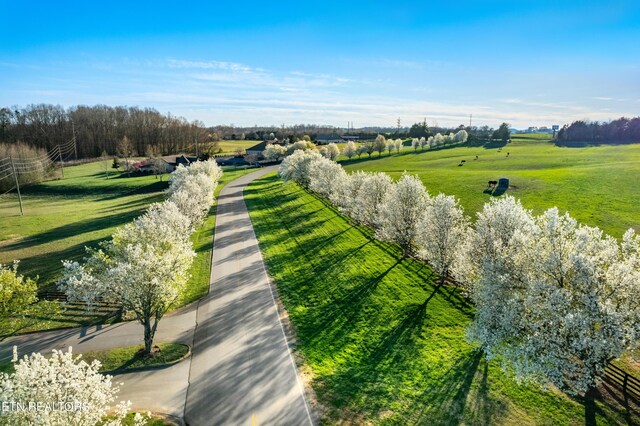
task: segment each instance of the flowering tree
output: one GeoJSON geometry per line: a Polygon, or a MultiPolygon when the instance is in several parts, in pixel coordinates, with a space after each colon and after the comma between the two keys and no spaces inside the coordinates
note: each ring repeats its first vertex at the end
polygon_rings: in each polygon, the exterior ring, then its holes
{"type": "Polygon", "coordinates": [[[182,185],[182,180],[191,175],[202,174],[209,177],[217,182],[222,175],[222,169],[217,164],[215,160],[211,159],[206,161],[197,161],[192,163],[188,168],[183,165],[179,165],[173,173],[172,171],[169,192],[174,191],[182,185]]]}
{"type": "Polygon", "coordinates": [[[287,154],[291,154],[298,150],[306,151],[307,150],[315,150],[315,146],[312,142],[304,140],[302,141],[297,141],[287,147],[287,154]]]}
{"type": "MultiPolygon", "coordinates": [[[[98,360],[89,364],[81,360],[81,356],[73,357],[71,348],[66,352],[54,350],[51,357],[47,358],[37,352],[18,361],[17,352],[14,346],[14,364],[15,372],[11,374],[0,373],[0,400],[7,404],[15,405],[15,409],[3,410],[0,420],[0,424],[20,426],[43,425],[66,425],[93,426],[97,424],[108,426],[121,425],[131,405],[131,402],[122,402],[111,407],[120,388],[112,385],[112,377],[98,372],[100,365],[98,360]],[[111,420],[103,420],[108,415],[115,417],[111,420]],[[20,406],[29,408],[20,410],[20,406]]],[[[133,424],[142,426],[148,419],[136,413],[133,424]]]]}
{"type": "Polygon", "coordinates": [[[419,249],[418,253],[420,257],[430,262],[440,277],[440,285],[444,284],[446,278],[454,267],[466,253],[465,241],[469,233],[469,222],[455,197],[439,194],[431,199],[428,207],[425,211],[419,226],[421,231],[416,238],[419,249]]]}
{"type": "Polygon", "coordinates": [[[377,136],[373,143],[373,150],[378,152],[380,156],[382,152],[386,149],[387,143],[386,138],[382,135],[377,135],[377,136]]]}
{"type": "Polygon", "coordinates": [[[387,194],[391,189],[393,185],[391,178],[386,173],[373,173],[367,175],[361,183],[354,200],[354,206],[352,214],[355,219],[360,222],[373,227],[377,227],[379,225],[381,218],[380,208],[387,194]]]}
{"type": "Polygon", "coordinates": [[[419,141],[419,144],[421,148],[421,150],[424,150],[426,146],[427,148],[428,146],[427,140],[423,137],[421,137],[419,141]]]}
{"type": "Polygon", "coordinates": [[[321,156],[325,158],[329,158],[329,154],[328,149],[326,146],[323,146],[319,148],[318,151],[321,156]]]}
{"type": "Polygon", "coordinates": [[[338,146],[334,143],[329,143],[327,146],[327,157],[331,160],[335,160],[340,154],[340,150],[338,146]]]}
{"type": "Polygon", "coordinates": [[[399,153],[402,149],[403,145],[403,141],[399,138],[394,141],[394,146],[397,152],[399,153]]]}
{"type": "Polygon", "coordinates": [[[458,131],[455,135],[453,139],[456,142],[461,142],[463,143],[467,141],[468,137],[468,133],[465,129],[458,131]]]}
{"type": "Polygon", "coordinates": [[[412,141],[412,149],[413,147],[414,151],[417,151],[417,148],[420,147],[420,140],[417,138],[413,138],[412,141]]]}
{"type": "Polygon", "coordinates": [[[189,278],[188,272],[195,254],[192,249],[187,233],[175,239],[171,234],[160,234],[161,230],[172,228],[168,223],[183,222],[182,217],[163,217],[164,223],[157,223],[147,227],[144,222],[153,220],[143,217],[119,229],[113,236],[113,239],[102,244],[102,249],[95,251],[89,251],[90,256],[82,266],[78,262],[64,261],[63,277],[58,284],[59,288],[66,293],[69,301],[83,301],[91,308],[99,298],[108,301],[121,304],[125,310],[133,312],[144,328],[144,354],[150,354],[154,337],[159,321],[178,298],[189,278]]]}
{"type": "Polygon", "coordinates": [[[346,173],[340,165],[332,161],[325,158],[321,158],[310,163],[309,170],[309,174],[310,178],[309,189],[329,199],[335,199],[334,193],[341,191],[336,187],[344,180],[346,173]]]}
{"type": "Polygon", "coordinates": [[[338,206],[343,213],[351,216],[355,215],[356,204],[358,193],[362,185],[367,178],[369,174],[361,171],[357,171],[343,177],[340,187],[340,193],[336,193],[336,199],[332,201],[338,206]]]}
{"type": "Polygon", "coordinates": [[[392,155],[391,154],[395,148],[395,143],[393,139],[390,139],[386,141],[386,149],[388,153],[388,155],[392,155]]]}
{"type": "Polygon", "coordinates": [[[442,145],[443,145],[444,141],[443,135],[439,133],[438,132],[435,136],[434,134],[433,145],[434,147],[438,147],[442,145]]]}
{"type": "Polygon", "coordinates": [[[468,332],[470,339],[478,341],[489,358],[500,352],[500,348],[514,336],[514,332],[519,326],[523,313],[523,302],[525,295],[521,266],[529,267],[520,249],[529,245],[534,229],[534,221],[530,211],[524,209],[519,201],[510,196],[494,199],[484,205],[482,212],[478,212],[469,264],[470,270],[467,275],[473,277],[469,280],[471,296],[476,305],[476,314],[468,332]]]}
{"type": "Polygon", "coordinates": [[[401,246],[404,250],[404,255],[408,254],[419,232],[419,221],[428,204],[429,196],[422,182],[415,176],[410,175],[405,172],[398,182],[393,186],[386,196],[380,209],[381,214],[380,223],[380,228],[378,232],[379,237],[385,240],[394,242],[401,246]]]}
{"type": "Polygon", "coordinates": [[[189,219],[190,228],[189,232],[194,231],[203,221],[209,211],[213,201],[213,195],[217,182],[207,176],[200,174],[188,175],[182,182],[183,185],[170,187],[169,192],[170,196],[166,204],[170,202],[175,204],[182,215],[189,219]]]}
{"type": "Polygon", "coordinates": [[[354,142],[350,141],[348,141],[345,146],[344,150],[343,151],[343,155],[347,156],[348,159],[350,159],[355,155],[357,154],[357,147],[354,142]]]}
{"type": "Polygon", "coordinates": [[[37,290],[36,282],[17,273],[18,261],[15,261],[12,267],[7,267],[0,264],[0,316],[3,316],[20,313],[37,300],[36,294],[37,290]]]}
{"type": "Polygon", "coordinates": [[[304,151],[302,150],[296,150],[289,156],[284,159],[279,168],[279,174],[285,181],[292,180],[303,186],[308,187],[310,180],[310,174],[309,170],[311,163],[323,157],[316,151],[312,150],[304,151]]]}
{"type": "Polygon", "coordinates": [[[263,155],[267,161],[275,161],[282,157],[287,153],[287,149],[283,146],[278,144],[267,144],[264,151],[263,155]]]}
{"type": "Polygon", "coordinates": [[[625,350],[638,348],[639,325],[640,271],[638,258],[640,239],[631,232],[625,234],[622,245],[598,229],[580,225],[567,214],[560,216],[556,207],[535,218],[509,200],[493,205],[495,215],[479,216],[478,225],[499,226],[505,233],[480,228],[478,242],[492,240],[492,255],[483,257],[472,294],[477,307],[476,317],[468,334],[479,342],[490,357],[499,355],[513,370],[518,378],[553,384],[572,393],[583,394],[593,387],[610,359],[618,356],[625,350]]]}

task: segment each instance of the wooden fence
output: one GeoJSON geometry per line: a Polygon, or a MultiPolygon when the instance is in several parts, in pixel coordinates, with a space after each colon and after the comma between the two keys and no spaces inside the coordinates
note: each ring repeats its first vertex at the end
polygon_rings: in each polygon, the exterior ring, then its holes
{"type": "Polygon", "coordinates": [[[640,402],[640,380],[614,365],[609,363],[605,371],[604,378],[610,383],[621,388],[622,392],[625,397],[630,396],[634,398],[635,400],[640,402]]]}

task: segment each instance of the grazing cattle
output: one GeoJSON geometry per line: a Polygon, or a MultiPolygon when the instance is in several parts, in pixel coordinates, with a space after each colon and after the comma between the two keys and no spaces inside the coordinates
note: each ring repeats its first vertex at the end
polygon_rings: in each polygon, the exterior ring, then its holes
{"type": "Polygon", "coordinates": [[[478,159],[478,155],[476,155],[475,158],[476,161],[478,159]]]}
{"type": "Polygon", "coordinates": [[[465,160],[461,160],[461,163],[465,163],[467,161],[465,160]]]}

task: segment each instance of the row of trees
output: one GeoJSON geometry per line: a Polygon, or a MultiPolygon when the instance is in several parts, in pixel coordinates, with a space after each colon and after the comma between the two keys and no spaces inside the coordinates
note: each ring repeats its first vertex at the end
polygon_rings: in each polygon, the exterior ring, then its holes
{"type": "Polygon", "coordinates": [[[357,222],[374,228],[379,238],[399,244],[406,255],[413,254],[430,263],[440,277],[441,286],[449,276],[458,282],[475,303],[476,315],[468,331],[469,340],[478,343],[489,358],[499,356],[518,378],[553,384],[572,393],[583,394],[593,387],[610,359],[640,346],[640,238],[630,229],[620,242],[596,228],[585,226],[553,207],[537,217],[512,197],[495,198],[484,206],[473,225],[455,198],[442,194],[431,196],[418,178],[405,173],[395,184],[385,173],[345,172],[341,166],[312,151],[297,151],[284,160],[279,171],[283,180],[291,180],[326,198],[357,222]]]}
{"type": "Polygon", "coordinates": [[[197,121],[189,122],[185,118],[162,114],[151,108],[127,107],[112,107],[104,105],[88,106],[80,105],[66,109],[59,105],[40,104],[23,107],[0,108],[0,143],[12,143],[22,142],[50,152],[58,145],[62,146],[76,136],[78,158],[99,157],[104,150],[110,155],[117,154],[117,144],[126,136],[130,139],[134,153],[143,154],[147,146],[152,146],[164,154],[169,154],[193,150],[196,143],[204,144],[213,139],[212,135],[202,122],[197,121]]]}
{"type": "Polygon", "coordinates": [[[624,117],[612,121],[603,123],[580,120],[564,126],[560,129],[557,135],[557,140],[561,142],[574,142],[610,143],[633,142],[640,142],[640,117],[629,119],[624,117]]]}
{"type": "Polygon", "coordinates": [[[442,146],[447,146],[452,144],[463,143],[468,140],[468,132],[463,129],[454,134],[453,132],[443,135],[438,133],[433,136],[417,138],[412,138],[412,148],[416,151],[419,147],[423,151],[425,147],[434,148],[442,146]]]}
{"type": "Polygon", "coordinates": [[[73,261],[64,261],[63,277],[58,283],[59,289],[67,294],[68,300],[84,302],[90,308],[100,300],[120,304],[125,311],[132,312],[144,328],[144,354],[150,354],[154,337],[159,321],[180,296],[190,276],[188,272],[194,256],[190,236],[203,221],[213,201],[213,193],[222,172],[214,160],[196,162],[188,167],[180,166],[173,172],[167,200],[161,203],[152,204],[143,215],[116,231],[111,240],[102,243],[99,250],[87,249],[89,255],[83,264],[73,261]]]}

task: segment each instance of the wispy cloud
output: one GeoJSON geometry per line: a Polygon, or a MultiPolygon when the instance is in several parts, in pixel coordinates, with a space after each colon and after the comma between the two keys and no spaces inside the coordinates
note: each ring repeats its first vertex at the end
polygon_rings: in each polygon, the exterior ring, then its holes
{"type": "Polygon", "coordinates": [[[254,69],[246,65],[234,62],[218,61],[196,61],[184,60],[170,59],[167,61],[169,68],[190,69],[213,69],[233,71],[250,72],[255,71],[254,69]]]}

